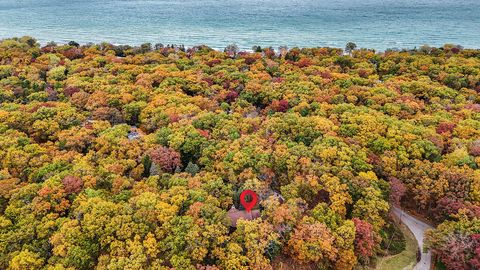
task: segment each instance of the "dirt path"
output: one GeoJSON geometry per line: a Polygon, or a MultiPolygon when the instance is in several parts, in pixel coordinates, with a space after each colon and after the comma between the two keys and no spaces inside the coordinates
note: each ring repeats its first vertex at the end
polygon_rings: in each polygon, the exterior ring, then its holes
{"type": "Polygon", "coordinates": [[[425,231],[433,227],[423,222],[408,214],[402,210],[396,207],[393,207],[393,212],[396,216],[400,218],[401,222],[405,224],[410,230],[414,235],[418,243],[418,245],[422,251],[421,255],[421,259],[414,268],[414,270],[430,270],[431,266],[431,251],[423,252],[423,243],[425,231]]]}

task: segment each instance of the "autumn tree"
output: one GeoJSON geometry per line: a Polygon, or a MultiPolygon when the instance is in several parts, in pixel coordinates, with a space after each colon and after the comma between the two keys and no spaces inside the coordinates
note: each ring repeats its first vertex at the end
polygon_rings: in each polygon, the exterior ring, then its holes
{"type": "Polygon", "coordinates": [[[289,252],[293,258],[301,262],[314,262],[319,265],[327,266],[328,265],[337,258],[338,252],[334,245],[335,238],[330,231],[324,224],[315,222],[311,223],[308,222],[308,218],[304,218],[301,224],[298,225],[294,230],[288,242],[289,252]]]}
{"type": "Polygon", "coordinates": [[[174,150],[170,148],[164,147],[158,147],[150,151],[150,156],[153,162],[160,167],[160,169],[166,172],[173,172],[176,168],[181,166],[180,154],[174,150]]]}

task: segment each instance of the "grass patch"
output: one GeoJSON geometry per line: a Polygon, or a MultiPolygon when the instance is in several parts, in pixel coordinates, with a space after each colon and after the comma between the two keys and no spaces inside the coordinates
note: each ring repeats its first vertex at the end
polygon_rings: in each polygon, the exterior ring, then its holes
{"type": "MultiPolygon", "coordinates": [[[[404,240],[405,246],[404,250],[399,253],[395,255],[379,258],[378,259],[376,270],[393,270],[391,269],[408,270],[413,269],[416,263],[416,255],[418,247],[417,243],[413,235],[405,225],[399,223],[398,227],[404,236],[404,240]]],[[[401,245],[399,241],[398,245],[394,248],[397,252],[401,245]]]]}
{"type": "Polygon", "coordinates": [[[392,220],[388,220],[384,228],[380,233],[382,238],[381,249],[383,252],[382,256],[390,256],[398,254],[402,252],[406,249],[406,242],[404,234],[400,229],[398,225],[392,220]]]}

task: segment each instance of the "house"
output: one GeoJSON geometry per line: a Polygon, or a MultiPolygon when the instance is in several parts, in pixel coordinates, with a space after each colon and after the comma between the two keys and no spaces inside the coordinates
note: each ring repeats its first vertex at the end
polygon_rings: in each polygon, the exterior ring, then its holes
{"type": "Polygon", "coordinates": [[[239,210],[234,207],[236,206],[232,206],[232,207],[227,213],[231,223],[231,227],[236,227],[237,222],[239,219],[252,220],[260,217],[260,210],[256,209],[249,212],[248,212],[244,210],[239,210]]]}
{"type": "Polygon", "coordinates": [[[128,134],[128,139],[130,140],[134,140],[138,139],[143,136],[143,135],[142,131],[135,126],[131,126],[131,128],[128,134]]]}
{"type": "Polygon", "coordinates": [[[91,118],[92,117],[88,117],[83,123],[82,125],[84,128],[92,130],[93,129],[93,125],[96,121],[91,118]]]}

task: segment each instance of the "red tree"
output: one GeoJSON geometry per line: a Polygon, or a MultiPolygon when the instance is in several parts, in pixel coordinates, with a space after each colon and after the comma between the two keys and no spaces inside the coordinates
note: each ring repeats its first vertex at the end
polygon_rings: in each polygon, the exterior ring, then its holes
{"type": "Polygon", "coordinates": [[[442,134],[447,132],[451,133],[454,129],[456,126],[456,124],[447,122],[443,122],[438,125],[436,130],[438,134],[442,134]]]}
{"type": "Polygon", "coordinates": [[[95,110],[92,114],[93,119],[96,120],[105,120],[109,121],[114,124],[122,123],[123,121],[123,117],[121,113],[118,109],[114,108],[106,107],[100,107],[95,110]]]}
{"type": "Polygon", "coordinates": [[[395,177],[391,177],[389,180],[391,189],[389,198],[391,203],[396,206],[400,205],[400,201],[401,199],[404,195],[406,191],[406,187],[405,186],[399,179],[395,177]]]}
{"type": "Polygon", "coordinates": [[[357,218],[352,218],[355,225],[356,231],[354,244],[355,248],[355,252],[359,258],[363,259],[364,261],[368,261],[369,257],[373,255],[375,244],[375,238],[372,225],[365,221],[361,220],[357,218]]]}
{"type": "Polygon", "coordinates": [[[473,241],[473,255],[469,262],[470,262],[471,265],[473,269],[480,269],[480,234],[475,234],[471,236],[471,237],[473,241]]]}
{"type": "Polygon", "coordinates": [[[480,140],[476,140],[473,142],[472,143],[469,148],[469,153],[474,156],[480,156],[480,140]]]}
{"type": "Polygon", "coordinates": [[[467,236],[458,234],[454,234],[449,236],[446,243],[442,248],[440,255],[441,260],[447,267],[447,269],[470,270],[467,264],[468,263],[467,256],[468,251],[470,251],[472,247],[472,239],[467,236]]]}
{"type": "Polygon", "coordinates": [[[228,92],[226,96],[225,100],[230,103],[235,101],[239,95],[238,94],[238,93],[232,90],[228,92]]]}
{"type": "Polygon", "coordinates": [[[67,194],[77,193],[81,191],[83,187],[83,183],[82,179],[76,176],[67,176],[62,179],[63,186],[64,184],[64,189],[67,194]]]}
{"type": "Polygon", "coordinates": [[[80,92],[80,89],[77,87],[73,86],[69,86],[64,89],[64,94],[69,97],[73,96],[73,94],[80,92]]]}
{"type": "Polygon", "coordinates": [[[452,217],[452,215],[458,214],[460,209],[468,210],[464,213],[468,215],[467,216],[472,218],[480,216],[480,207],[453,197],[444,197],[439,199],[437,203],[436,207],[433,211],[435,218],[439,221],[444,221],[444,220],[452,217]]]}
{"type": "Polygon", "coordinates": [[[297,62],[296,63],[297,66],[301,68],[303,68],[311,66],[313,63],[311,59],[307,58],[303,58],[301,59],[297,62]]]}
{"type": "Polygon", "coordinates": [[[270,106],[271,109],[276,112],[285,112],[288,110],[289,106],[289,104],[287,100],[283,100],[283,99],[281,100],[276,100],[272,101],[271,105],[270,106]]]}
{"type": "Polygon", "coordinates": [[[180,154],[176,151],[170,148],[164,147],[157,147],[150,152],[150,156],[153,162],[160,167],[163,171],[168,172],[173,172],[176,168],[181,166],[181,163],[180,154]]]}
{"type": "Polygon", "coordinates": [[[84,56],[82,50],[77,48],[71,48],[62,52],[61,53],[67,58],[71,60],[78,59],[82,58],[84,56]]]}

